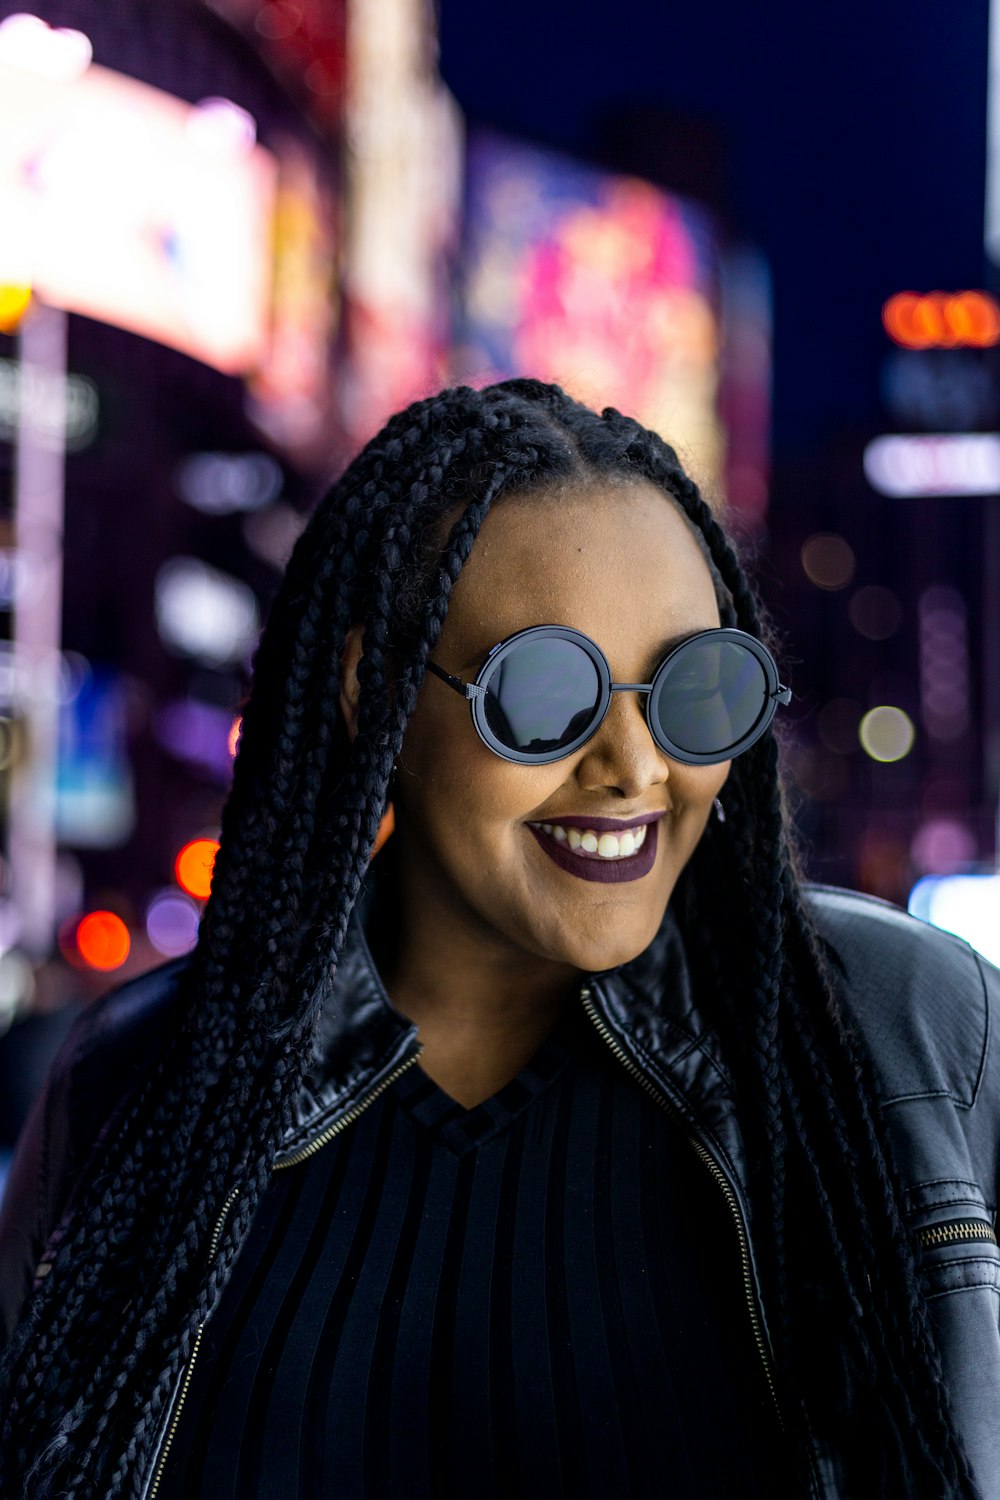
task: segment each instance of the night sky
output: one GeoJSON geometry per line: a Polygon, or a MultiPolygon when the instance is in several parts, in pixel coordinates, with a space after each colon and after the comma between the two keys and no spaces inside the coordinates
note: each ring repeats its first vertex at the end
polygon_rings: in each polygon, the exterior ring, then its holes
{"type": "Polygon", "coordinates": [[[731,224],[766,250],[775,290],[774,448],[778,460],[879,420],[878,372],[888,345],[880,324],[880,305],[892,291],[982,286],[988,0],[909,0],[803,5],[800,0],[767,0],[766,4],[678,5],[639,0],[616,6],[591,0],[508,0],[494,7],[441,0],[441,62],[445,78],[468,118],[585,155],[607,158],[606,120],[627,105],[663,107],[705,119],[721,129],[726,206],[731,224]]]}

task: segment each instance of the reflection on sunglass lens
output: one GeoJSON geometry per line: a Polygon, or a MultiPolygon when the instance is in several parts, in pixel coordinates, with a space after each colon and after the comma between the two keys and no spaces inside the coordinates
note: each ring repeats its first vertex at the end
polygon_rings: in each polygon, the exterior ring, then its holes
{"type": "Polygon", "coordinates": [[[737,642],[707,638],[693,640],[677,651],[666,670],[657,705],[658,722],[668,740],[682,750],[698,754],[714,754],[736,744],[754,728],[767,707],[767,681],[762,664],[752,652],[737,642]]]}
{"type": "Polygon", "coordinates": [[[504,655],[488,680],[484,704],[486,721],[491,731],[505,747],[526,752],[545,752],[571,744],[586,728],[595,715],[600,698],[600,680],[597,667],[588,654],[576,643],[553,636],[521,641],[504,655]]]}

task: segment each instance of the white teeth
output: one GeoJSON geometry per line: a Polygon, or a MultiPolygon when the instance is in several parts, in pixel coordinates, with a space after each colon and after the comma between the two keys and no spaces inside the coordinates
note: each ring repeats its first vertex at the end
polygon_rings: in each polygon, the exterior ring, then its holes
{"type": "Polygon", "coordinates": [[[558,842],[567,843],[571,850],[580,850],[607,859],[630,857],[643,845],[649,825],[643,825],[636,829],[628,830],[617,836],[611,833],[598,833],[593,830],[581,830],[572,827],[567,829],[559,825],[544,823],[532,826],[539,827],[558,842]]]}

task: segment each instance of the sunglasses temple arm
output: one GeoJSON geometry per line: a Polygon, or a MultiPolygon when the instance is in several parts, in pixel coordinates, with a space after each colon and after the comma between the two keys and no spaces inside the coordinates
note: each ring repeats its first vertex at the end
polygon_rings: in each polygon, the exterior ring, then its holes
{"type": "Polygon", "coordinates": [[[426,664],[427,668],[466,699],[471,700],[483,694],[487,689],[473,684],[465,683],[459,678],[447,673],[435,663],[428,660],[426,664]]]}

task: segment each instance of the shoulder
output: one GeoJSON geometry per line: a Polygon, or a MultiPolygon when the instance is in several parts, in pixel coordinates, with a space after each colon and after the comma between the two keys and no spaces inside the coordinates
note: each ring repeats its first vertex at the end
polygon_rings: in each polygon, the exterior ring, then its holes
{"type": "MultiPolygon", "coordinates": [[[[72,1078],[73,1085],[68,1101],[76,1116],[90,1107],[105,1118],[169,1040],[180,1021],[182,993],[181,980],[190,967],[190,956],[186,955],[156,967],[112,989],[80,1014],[53,1065],[53,1072],[72,1078]]],[[[84,1126],[84,1122],[74,1117],[73,1126],[84,1126]]]]}
{"type": "Polygon", "coordinates": [[[0,1207],[0,1347],[11,1334],[31,1287],[42,1250],[55,1232],[93,1147],[110,1127],[120,1104],[148,1070],[179,1024],[183,1008],[181,978],[191,961],[185,958],[160,966],[114,989],[81,1012],[59,1049],[20,1134],[0,1207]]]}
{"type": "Polygon", "coordinates": [[[1000,999],[1000,973],[963,940],[919,920],[889,902],[836,887],[806,883],[802,891],[814,925],[834,956],[843,1002],[868,1045],[884,1090],[884,1102],[946,1096],[965,1108],[975,1105],[989,1062],[993,1024],[1000,999]]]}
{"type": "Polygon", "coordinates": [[[18,1149],[35,1149],[48,1164],[45,1174],[54,1203],[60,1200],[123,1099],[146,1073],[179,1025],[182,1006],[181,978],[191,964],[186,955],[148,971],[112,989],[81,1011],[52,1061],[40,1098],[23,1134],[40,1136],[33,1144],[22,1139],[18,1149]]]}

